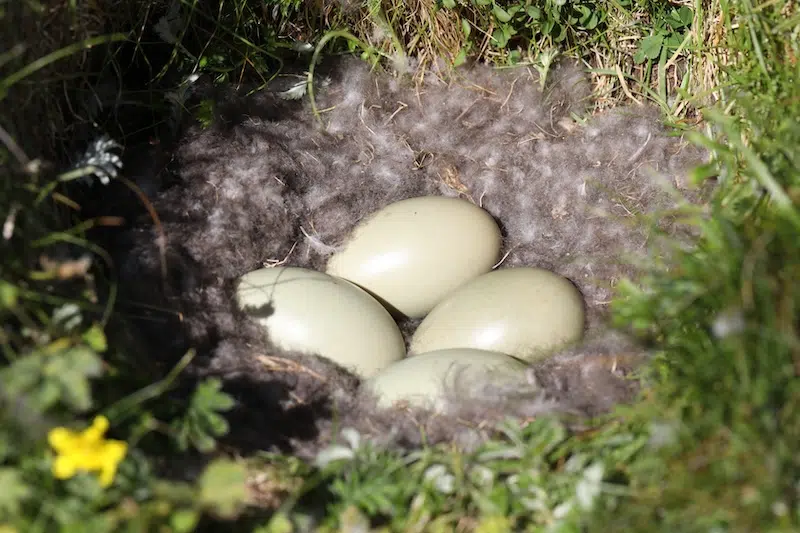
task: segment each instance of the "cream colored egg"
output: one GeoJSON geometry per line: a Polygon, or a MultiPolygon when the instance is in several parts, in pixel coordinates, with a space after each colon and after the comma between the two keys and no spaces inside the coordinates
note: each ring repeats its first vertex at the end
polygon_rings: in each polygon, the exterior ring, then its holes
{"type": "Polygon", "coordinates": [[[396,362],[365,382],[365,386],[378,397],[379,406],[388,407],[400,401],[413,406],[443,410],[448,397],[455,398],[480,391],[481,384],[488,383],[492,381],[520,379],[527,365],[507,355],[482,350],[466,349],[449,349],[422,354],[396,362]]]}
{"type": "Polygon", "coordinates": [[[475,348],[503,353],[528,361],[541,359],[554,349],[578,340],[583,336],[585,317],[583,300],[579,291],[569,280],[549,271],[536,268],[509,268],[494,271],[472,280],[447,297],[420,324],[412,337],[410,353],[421,353],[450,348],[475,348]]]}
{"type": "Polygon", "coordinates": [[[489,271],[498,260],[502,241],[500,229],[489,213],[468,201],[452,198],[431,196],[402,200],[385,207],[357,226],[341,251],[332,256],[327,266],[327,273],[350,280],[368,291],[391,310],[409,317],[422,318],[449,293],[471,279],[489,271]]]}
{"type": "Polygon", "coordinates": [[[312,270],[290,267],[260,269],[244,275],[239,281],[236,297],[239,306],[265,327],[272,342],[277,348],[323,356],[367,378],[405,356],[404,339],[391,315],[378,301],[352,283],[312,270]]]}

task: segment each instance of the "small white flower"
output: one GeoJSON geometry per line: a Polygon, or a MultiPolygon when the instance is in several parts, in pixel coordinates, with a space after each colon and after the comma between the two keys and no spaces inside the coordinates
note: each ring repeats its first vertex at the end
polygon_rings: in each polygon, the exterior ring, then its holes
{"type": "Polygon", "coordinates": [[[449,494],[453,492],[455,484],[455,479],[453,475],[449,473],[444,465],[439,464],[429,467],[424,474],[424,480],[432,483],[435,488],[440,492],[444,494],[449,494]]]}
{"type": "Polygon", "coordinates": [[[585,470],[582,478],[576,486],[576,498],[581,508],[585,510],[590,510],[593,506],[595,500],[601,491],[601,486],[604,473],[604,465],[598,462],[591,465],[585,470]]]}
{"type": "Polygon", "coordinates": [[[354,459],[358,450],[361,446],[361,436],[358,431],[352,428],[344,428],[341,432],[342,438],[346,441],[347,445],[339,444],[335,444],[328,447],[319,452],[315,460],[316,467],[323,468],[332,462],[340,460],[347,460],[349,461],[354,459]]]}
{"type": "Polygon", "coordinates": [[[74,166],[75,169],[87,168],[92,171],[80,178],[81,180],[90,184],[92,183],[91,176],[97,177],[103,185],[109,184],[110,180],[117,177],[123,165],[120,157],[110,150],[121,148],[118,143],[105,134],[95,139],[86,150],[83,155],[74,166]]]}
{"type": "Polygon", "coordinates": [[[717,315],[712,325],[712,332],[714,336],[721,339],[733,335],[740,333],[746,328],[745,320],[741,310],[728,310],[717,315]]]}
{"type": "Polygon", "coordinates": [[[490,485],[494,480],[494,472],[489,468],[481,465],[477,465],[471,469],[470,476],[472,480],[476,485],[485,486],[490,485]]]}
{"type": "Polygon", "coordinates": [[[324,468],[331,463],[336,461],[343,460],[349,461],[355,458],[355,451],[348,447],[340,445],[333,445],[320,451],[315,460],[315,465],[319,468],[324,468]]]}
{"type": "Polygon", "coordinates": [[[548,494],[542,487],[534,486],[529,488],[526,497],[520,498],[524,506],[528,509],[535,512],[547,512],[550,508],[550,499],[548,494]]]}
{"type": "Polygon", "coordinates": [[[69,331],[80,325],[82,321],[82,317],[79,306],[73,303],[68,303],[54,310],[52,318],[53,322],[64,328],[65,331],[69,331]]]}
{"type": "Polygon", "coordinates": [[[786,503],[782,501],[777,501],[772,504],[771,509],[773,513],[776,517],[783,517],[787,515],[789,511],[789,509],[786,503]]]}
{"type": "Polygon", "coordinates": [[[11,207],[3,225],[2,235],[4,240],[8,240],[12,237],[14,232],[17,213],[19,212],[21,206],[15,202],[11,207]]]}
{"type": "Polygon", "coordinates": [[[361,437],[360,433],[356,430],[348,427],[341,430],[341,434],[342,438],[346,440],[351,449],[355,451],[359,449],[361,445],[361,437]]]}
{"type": "Polygon", "coordinates": [[[568,515],[572,509],[573,505],[572,501],[567,501],[560,504],[553,510],[553,517],[558,520],[562,519],[568,515]]]}

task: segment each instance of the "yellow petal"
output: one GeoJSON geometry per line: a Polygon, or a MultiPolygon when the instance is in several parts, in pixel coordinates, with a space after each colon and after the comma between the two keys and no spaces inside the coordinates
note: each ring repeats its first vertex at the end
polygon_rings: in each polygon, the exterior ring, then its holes
{"type": "Polygon", "coordinates": [[[105,443],[105,448],[104,453],[109,460],[113,460],[118,462],[126,455],[127,449],[127,443],[123,441],[115,440],[110,440],[105,443]]]}
{"type": "Polygon", "coordinates": [[[75,441],[75,434],[66,428],[62,427],[58,427],[51,430],[48,434],[48,441],[52,448],[59,451],[70,448],[75,441]]]}
{"type": "Polygon", "coordinates": [[[105,488],[111,485],[115,476],[117,468],[116,463],[104,466],[102,470],[101,469],[100,482],[101,486],[105,488]]]}
{"type": "Polygon", "coordinates": [[[101,441],[103,436],[109,427],[109,423],[106,417],[102,416],[97,416],[94,420],[92,425],[84,431],[81,435],[82,440],[88,445],[89,444],[101,441]]]}
{"type": "Polygon", "coordinates": [[[59,479],[67,479],[74,476],[77,471],[78,466],[70,456],[58,456],[54,461],[52,467],[53,476],[59,479]]]}
{"type": "Polygon", "coordinates": [[[103,461],[102,455],[97,452],[100,450],[82,450],[70,455],[71,459],[77,464],[79,468],[90,471],[94,470],[98,470],[102,467],[103,461]]]}
{"type": "Polygon", "coordinates": [[[101,474],[101,483],[104,487],[110,485],[116,473],[119,464],[126,454],[127,448],[127,443],[120,441],[107,441],[104,446],[102,467],[101,474]]]}
{"type": "Polygon", "coordinates": [[[93,420],[92,428],[104,434],[108,430],[109,426],[109,422],[107,418],[103,415],[99,415],[93,420]]]}

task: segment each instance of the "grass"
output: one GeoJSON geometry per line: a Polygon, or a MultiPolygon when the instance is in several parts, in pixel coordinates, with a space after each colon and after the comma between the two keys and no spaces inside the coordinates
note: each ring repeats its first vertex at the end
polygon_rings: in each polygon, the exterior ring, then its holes
{"type": "Polygon", "coordinates": [[[3,259],[0,274],[2,424],[0,428],[0,531],[184,531],[203,530],[304,531],[314,522],[320,531],[796,531],[800,527],[799,388],[800,224],[800,63],[800,10],[792,1],[710,0],[667,3],[647,0],[505,2],[485,0],[338,3],[274,2],[265,10],[256,2],[176,2],[166,19],[156,2],[130,0],[108,3],[105,11],[84,10],[70,4],[6,3],[0,71],[2,182],[3,259]],[[217,449],[216,439],[228,430],[223,414],[232,404],[215,381],[184,384],[179,377],[193,352],[158,378],[125,358],[125,346],[108,345],[105,333],[113,302],[113,281],[103,277],[105,253],[85,238],[87,228],[114,220],[82,220],[66,181],[78,175],[113,177],[113,146],[74,159],[68,137],[93,120],[120,137],[135,137],[141,125],[87,111],[77,95],[105,76],[125,78],[132,65],[155,89],[123,94],[161,119],[170,106],[162,96],[183,76],[206,71],[221,83],[271,78],[298,41],[323,49],[330,51],[353,50],[379,65],[416,58],[422,66],[441,58],[455,64],[474,56],[502,65],[529,63],[544,69],[553,52],[581,60],[591,69],[598,110],[645,99],[660,106],[667,121],[685,128],[700,123],[691,138],[712,150],[714,160],[696,171],[696,180],[716,176],[720,190],[708,208],[685,209],[685,222],[702,230],[693,249],[671,249],[638,285],[623,284],[614,303],[615,318],[659,351],[648,376],[652,386],[639,402],[575,435],[548,418],[504,427],[503,436],[468,454],[443,446],[402,453],[378,449],[355,434],[320,455],[315,465],[277,454],[241,458],[233,451],[217,449]],[[54,480],[47,435],[54,426],[83,430],[97,413],[109,416],[113,438],[125,440],[129,448],[111,487],[103,490],[92,475],[54,480]],[[159,478],[153,471],[165,462],[187,469],[202,452],[218,455],[193,485],[159,478]],[[45,37],[33,43],[25,39],[34,30],[45,37]],[[116,44],[120,30],[128,48],[116,44]]]}

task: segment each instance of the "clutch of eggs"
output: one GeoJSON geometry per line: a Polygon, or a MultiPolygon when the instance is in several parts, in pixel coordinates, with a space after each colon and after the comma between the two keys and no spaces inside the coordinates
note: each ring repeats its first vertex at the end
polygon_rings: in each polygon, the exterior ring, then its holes
{"type": "Polygon", "coordinates": [[[331,257],[325,273],[297,267],[264,268],[247,274],[239,280],[236,295],[238,305],[262,324],[276,348],[323,356],[367,379],[366,386],[379,396],[381,406],[399,401],[440,409],[447,394],[463,391],[476,380],[501,379],[524,368],[526,362],[540,359],[556,348],[582,338],[585,311],[580,293],[568,280],[549,271],[533,268],[518,268],[490,271],[500,256],[502,238],[498,226],[486,211],[465,200],[441,197],[421,197],[392,203],[358,225],[341,251],[331,257]],[[411,357],[406,358],[405,343],[392,315],[424,318],[411,340],[411,357]],[[454,372],[462,377],[455,388],[454,372]]]}

